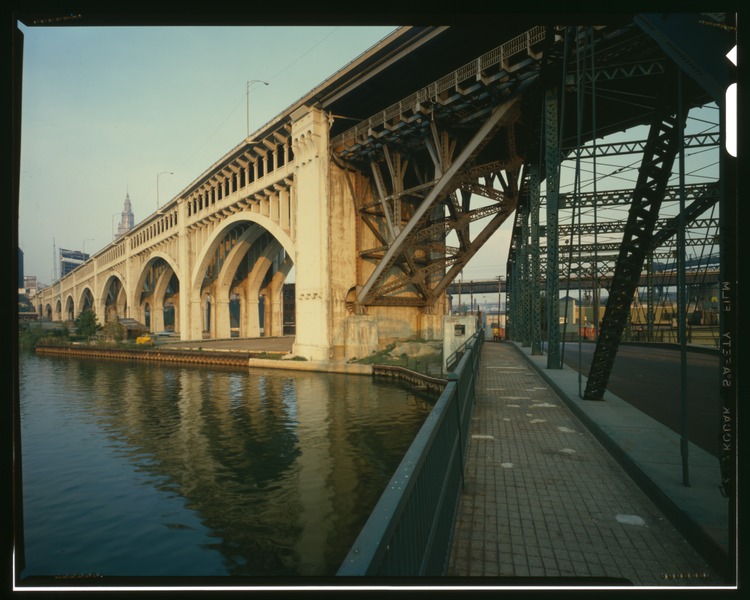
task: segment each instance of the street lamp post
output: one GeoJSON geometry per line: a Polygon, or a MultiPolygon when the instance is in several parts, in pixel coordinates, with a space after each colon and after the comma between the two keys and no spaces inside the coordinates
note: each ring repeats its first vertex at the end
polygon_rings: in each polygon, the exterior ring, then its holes
{"type": "Polygon", "coordinates": [[[247,130],[246,137],[249,137],[250,131],[250,127],[249,120],[250,116],[249,101],[249,97],[250,85],[254,83],[261,83],[267,86],[269,83],[265,81],[256,79],[254,80],[250,80],[246,82],[246,110],[247,114],[246,121],[246,126],[247,130]]]}
{"type": "Polygon", "coordinates": [[[175,174],[172,172],[165,172],[167,171],[163,172],[157,173],[157,178],[156,176],[157,184],[157,210],[159,207],[159,179],[161,175],[166,174],[175,174]]]}
{"type": "Polygon", "coordinates": [[[88,238],[82,241],[82,248],[81,252],[85,254],[85,243],[88,241],[94,241],[94,238],[88,238]]]}
{"type": "Polygon", "coordinates": [[[458,292],[458,315],[460,316],[462,315],[461,298],[462,277],[462,273],[461,271],[459,279],[458,292]]]}
{"type": "Polygon", "coordinates": [[[500,327],[500,319],[501,307],[502,285],[502,276],[498,276],[498,305],[497,324],[498,330],[500,327]]]}

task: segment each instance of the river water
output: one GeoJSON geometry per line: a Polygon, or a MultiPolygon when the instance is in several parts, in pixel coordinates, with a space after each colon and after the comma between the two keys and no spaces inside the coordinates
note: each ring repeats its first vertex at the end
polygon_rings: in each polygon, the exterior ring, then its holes
{"type": "Polygon", "coordinates": [[[19,358],[24,550],[25,566],[19,577],[116,576],[211,576],[254,577],[334,575],[433,404],[400,384],[363,376],[289,371],[202,368],[39,356],[23,353],[19,358]]]}

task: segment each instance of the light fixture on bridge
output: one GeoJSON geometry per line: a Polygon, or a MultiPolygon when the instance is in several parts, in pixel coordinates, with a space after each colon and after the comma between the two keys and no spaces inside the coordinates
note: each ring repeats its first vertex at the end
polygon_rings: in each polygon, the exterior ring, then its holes
{"type": "Polygon", "coordinates": [[[254,80],[250,80],[246,82],[246,96],[247,116],[246,121],[247,125],[247,130],[246,137],[249,137],[250,131],[250,127],[249,120],[250,116],[249,99],[249,93],[251,84],[257,83],[261,83],[267,86],[270,84],[266,81],[256,79],[254,80]]]}
{"type": "Polygon", "coordinates": [[[161,172],[157,173],[156,181],[157,189],[157,211],[159,207],[159,179],[161,175],[166,174],[174,174],[173,172],[169,172],[163,171],[165,172],[161,172]]]}

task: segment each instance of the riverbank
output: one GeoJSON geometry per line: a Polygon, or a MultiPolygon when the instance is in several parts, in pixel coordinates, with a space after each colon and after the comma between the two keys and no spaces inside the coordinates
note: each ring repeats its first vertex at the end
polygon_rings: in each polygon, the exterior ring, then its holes
{"type": "Polygon", "coordinates": [[[447,382],[442,379],[428,376],[400,366],[371,364],[325,362],[301,360],[280,352],[253,351],[226,348],[220,349],[187,348],[183,349],[160,347],[137,349],[97,346],[71,345],[36,345],[36,354],[48,355],[92,358],[102,360],[121,360],[147,362],[158,362],[202,366],[216,366],[305,371],[385,377],[400,380],[422,391],[440,393],[447,382]]]}
{"type": "Polygon", "coordinates": [[[205,366],[222,366],[266,368],[366,375],[373,375],[372,365],[324,363],[281,358],[266,358],[271,353],[263,352],[251,352],[239,350],[221,350],[187,349],[183,350],[160,348],[133,349],[99,346],[51,346],[40,345],[36,347],[37,354],[84,357],[113,360],[126,360],[148,362],[164,362],[205,366]]]}

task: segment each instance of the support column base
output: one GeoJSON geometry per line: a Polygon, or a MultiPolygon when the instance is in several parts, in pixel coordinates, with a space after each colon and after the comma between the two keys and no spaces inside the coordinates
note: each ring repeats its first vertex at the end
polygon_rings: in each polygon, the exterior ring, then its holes
{"type": "Polygon", "coordinates": [[[324,346],[308,344],[295,343],[293,346],[292,353],[296,356],[302,357],[308,360],[320,362],[329,362],[331,358],[331,350],[328,346],[324,346]]]}

